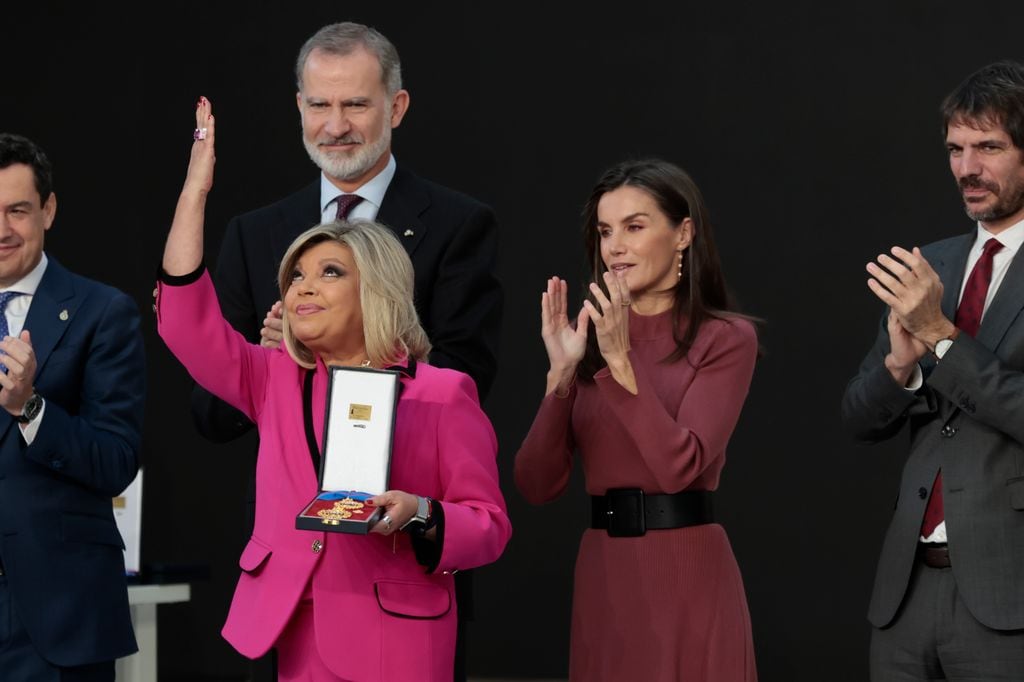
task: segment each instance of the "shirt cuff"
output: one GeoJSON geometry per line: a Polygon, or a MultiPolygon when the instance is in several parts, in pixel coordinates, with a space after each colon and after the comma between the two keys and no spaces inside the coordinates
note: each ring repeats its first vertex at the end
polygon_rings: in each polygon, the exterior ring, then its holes
{"type": "Polygon", "coordinates": [[[923,373],[919,364],[915,364],[911,375],[903,388],[908,391],[914,392],[920,389],[923,385],[923,373]]]}

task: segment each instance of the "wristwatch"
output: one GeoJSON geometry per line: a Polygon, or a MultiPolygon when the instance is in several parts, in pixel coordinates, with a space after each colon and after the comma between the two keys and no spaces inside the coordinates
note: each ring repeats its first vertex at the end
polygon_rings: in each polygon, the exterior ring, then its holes
{"type": "Polygon", "coordinates": [[[942,339],[936,342],[933,350],[933,354],[937,360],[941,359],[949,349],[960,334],[959,328],[954,328],[950,336],[942,339]]]}
{"type": "Polygon", "coordinates": [[[429,530],[434,527],[435,523],[432,513],[432,505],[433,501],[428,497],[417,496],[417,509],[413,517],[402,526],[401,530],[407,531],[414,536],[421,537],[429,530]]]}
{"type": "Polygon", "coordinates": [[[943,338],[936,342],[933,353],[937,359],[941,359],[952,345],[954,340],[951,338],[943,338]]]}
{"type": "Polygon", "coordinates": [[[39,394],[34,391],[23,406],[22,414],[14,417],[17,422],[21,424],[28,424],[38,416],[43,406],[43,399],[39,394]]]}

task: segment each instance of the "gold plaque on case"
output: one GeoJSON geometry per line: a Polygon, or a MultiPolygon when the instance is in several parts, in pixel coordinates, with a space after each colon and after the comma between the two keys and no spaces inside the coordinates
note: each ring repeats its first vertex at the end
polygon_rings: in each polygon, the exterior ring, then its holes
{"type": "Polygon", "coordinates": [[[366,405],[351,403],[349,409],[349,420],[359,420],[368,421],[371,419],[372,407],[371,405],[366,405]]]}

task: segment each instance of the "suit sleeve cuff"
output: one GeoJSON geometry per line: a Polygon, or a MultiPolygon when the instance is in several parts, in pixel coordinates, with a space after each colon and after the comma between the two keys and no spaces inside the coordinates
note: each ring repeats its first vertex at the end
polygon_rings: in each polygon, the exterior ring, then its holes
{"type": "Polygon", "coordinates": [[[199,280],[206,270],[205,260],[194,271],[185,275],[180,275],[176,276],[168,274],[161,266],[158,266],[157,273],[157,280],[162,283],[169,286],[183,286],[191,284],[199,280]]]}
{"type": "Polygon", "coordinates": [[[443,507],[436,499],[431,510],[431,514],[436,520],[435,526],[436,534],[435,539],[431,540],[413,535],[410,536],[413,549],[417,562],[426,568],[426,573],[433,573],[438,567],[443,551],[444,541],[445,519],[443,507]]]}

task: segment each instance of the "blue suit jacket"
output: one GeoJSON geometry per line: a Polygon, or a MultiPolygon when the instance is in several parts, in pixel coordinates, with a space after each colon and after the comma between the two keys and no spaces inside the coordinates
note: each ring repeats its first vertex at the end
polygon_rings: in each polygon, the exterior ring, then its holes
{"type": "Polygon", "coordinates": [[[31,445],[27,445],[12,415],[0,409],[0,553],[14,605],[36,649],[54,665],[69,666],[111,660],[137,651],[129,615],[122,542],[114,520],[111,498],[128,486],[138,471],[146,371],[136,302],[114,288],[72,274],[51,257],[25,320],[38,362],[34,386],[47,403],[40,427],[31,445]]]}

